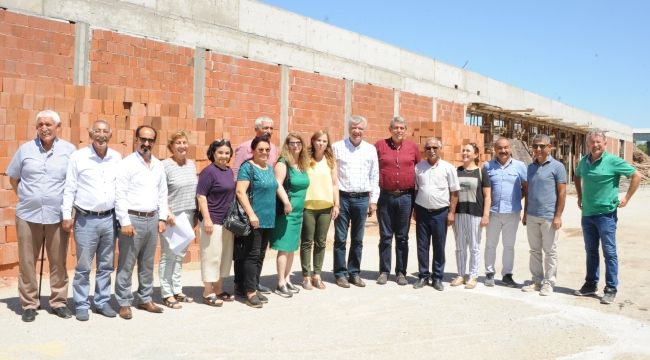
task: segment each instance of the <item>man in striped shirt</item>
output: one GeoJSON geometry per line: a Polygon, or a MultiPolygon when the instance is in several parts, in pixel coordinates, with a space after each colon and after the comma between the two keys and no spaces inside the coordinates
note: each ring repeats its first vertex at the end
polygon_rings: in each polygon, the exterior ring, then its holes
{"type": "Polygon", "coordinates": [[[334,272],[337,285],[348,289],[350,283],[363,288],[365,284],[359,276],[365,223],[367,217],[372,215],[376,210],[379,193],[379,173],[377,152],[374,146],[363,140],[363,134],[367,126],[367,120],[361,116],[350,116],[348,123],[349,137],[332,145],[336,157],[338,172],[340,212],[335,222],[334,261],[334,272]],[[350,251],[346,264],[346,242],[348,229],[351,225],[351,238],[350,251]]]}

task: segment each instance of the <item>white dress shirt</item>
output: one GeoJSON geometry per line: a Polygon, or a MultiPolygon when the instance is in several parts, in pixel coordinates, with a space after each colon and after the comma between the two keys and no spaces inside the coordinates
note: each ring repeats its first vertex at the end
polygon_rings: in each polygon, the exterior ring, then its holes
{"type": "Polygon", "coordinates": [[[127,210],[146,212],[158,211],[158,216],[160,220],[166,220],[168,215],[168,192],[165,173],[162,162],[152,155],[150,164],[147,164],[139,153],[134,152],[123,159],[119,167],[116,184],[116,197],[115,208],[117,218],[121,226],[128,226],[132,224],[127,210]]]}
{"type": "Polygon", "coordinates": [[[354,146],[348,138],[332,144],[332,148],[336,158],[339,187],[339,191],[350,192],[370,192],[370,203],[376,204],[379,197],[379,175],[378,158],[376,148],[372,145],[362,140],[358,146],[354,146]]]}
{"type": "Polygon", "coordinates": [[[72,154],[68,163],[62,206],[61,207],[63,219],[68,220],[72,219],[71,213],[74,205],[84,210],[100,212],[110,210],[115,207],[115,192],[116,176],[121,157],[117,151],[108,148],[104,158],[99,157],[91,143],[87,147],[77,150],[72,154]]]}
{"type": "Polygon", "coordinates": [[[415,201],[416,204],[430,210],[439,209],[450,206],[450,192],[459,191],[460,185],[456,168],[449,163],[439,158],[435,165],[431,165],[427,159],[419,162],[415,167],[416,179],[416,187],[417,193],[415,201]]]}

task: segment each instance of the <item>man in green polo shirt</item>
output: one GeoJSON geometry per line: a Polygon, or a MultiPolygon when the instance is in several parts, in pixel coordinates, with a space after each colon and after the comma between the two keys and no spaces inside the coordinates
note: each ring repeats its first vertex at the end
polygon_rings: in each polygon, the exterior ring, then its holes
{"type": "Polygon", "coordinates": [[[587,272],[584,285],[573,293],[578,296],[596,295],[599,276],[599,241],[602,245],[606,270],[605,275],[606,285],[600,303],[605,304],[611,304],[614,300],[616,295],[618,282],[618,264],[616,248],[616,238],[617,208],[626,206],[638,187],[641,177],[634,167],[622,159],[605,151],[607,140],[604,132],[599,130],[592,130],[586,135],[587,143],[590,152],[581,159],[577,167],[575,177],[575,184],[578,197],[578,205],[582,210],[582,224],[586,255],[586,264],[587,272]],[[631,183],[625,196],[619,199],[619,181],[621,175],[631,178],[631,183]]]}

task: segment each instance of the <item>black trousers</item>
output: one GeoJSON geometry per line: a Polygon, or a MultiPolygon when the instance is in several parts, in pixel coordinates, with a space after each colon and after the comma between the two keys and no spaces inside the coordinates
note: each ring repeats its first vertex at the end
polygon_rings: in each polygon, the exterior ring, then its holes
{"type": "Polygon", "coordinates": [[[248,293],[256,291],[259,281],[267,247],[273,234],[273,229],[253,229],[249,235],[244,237],[236,237],[234,248],[234,269],[235,277],[234,281],[237,287],[244,290],[248,293]]]}

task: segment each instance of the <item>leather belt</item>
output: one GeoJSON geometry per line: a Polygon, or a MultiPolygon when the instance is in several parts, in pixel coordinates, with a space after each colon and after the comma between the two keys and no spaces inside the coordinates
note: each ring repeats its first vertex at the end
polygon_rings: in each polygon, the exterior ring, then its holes
{"type": "Polygon", "coordinates": [[[83,209],[76,206],[74,206],[74,209],[79,213],[86,216],[91,216],[89,215],[96,216],[100,216],[111,215],[114,213],[114,209],[110,209],[105,211],[92,211],[83,209]]]}
{"type": "Polygon", "coordinates": [[[395,190],[393,191],[383,190],[384,192],[394,196],[397,197],[398,197],[405,194],[414,192],[413,191],[413,189],[410,189],[406,190],[395,190]]]}
{"type": "Polygon", "coordinates": [[[366,192],[351,192],[339,191],[340,195],[345,197],[352,198],[359,198],[368,197],[370,193],[366,192]]]}
{"type": "Polygon", "coordinates": [[[142,217],[153,217],[155,214],[156,216],[157,211],[145,212],[138,211],[132,210],[128,210],[128,214],[137,216],[142,217]]]}

